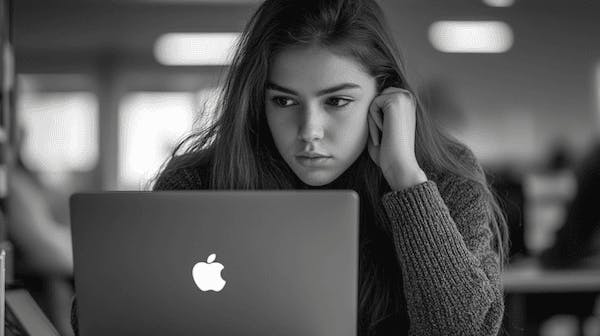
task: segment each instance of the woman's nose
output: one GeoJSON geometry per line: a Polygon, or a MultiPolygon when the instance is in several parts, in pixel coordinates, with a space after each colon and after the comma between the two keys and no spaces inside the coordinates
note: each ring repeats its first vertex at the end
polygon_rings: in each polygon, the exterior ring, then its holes
{"type": "Polygon", "coordinates": [[[299,131],[299,139],[306,142],[311,142],[320,140],[324,137],[323,120],[322,114],[317,108],[311,107],[307,107],[303,114],[299,131]]]}

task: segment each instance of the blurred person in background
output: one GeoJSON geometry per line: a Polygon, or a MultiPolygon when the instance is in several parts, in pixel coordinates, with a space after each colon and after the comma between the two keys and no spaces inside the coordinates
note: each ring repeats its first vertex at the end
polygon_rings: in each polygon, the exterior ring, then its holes
{"type": "MultiPolygon", "coordinates": [[[[566,217],[562,225],[555,233],[554,243],[539,254],[538,259],[542,267],[552,269],[563,269],[600,268],[600,209],[599,205],[600,195],[600,141],[596,142],[578,163],[574,163],[565,141],[558,139],[552,146],[548,163],[545,168],[545,172],[575,172],[576,190],[575,194],[571,201],[566,204],[566,217]]],[[[532,294],[528,296],[526,314],[528,321],[527,329],[531,335],[540,335],[544,324],[553,317],[562,316],[576,317],[578,331],[583,334],[584,324],[593,314],[598,301],[598,293],[585,292],[551,293],[544,293],[532,294]]]]}
{"type": "MultiPolygon", "coordinates": [[[[552,268],[600,267],[600,209],[599,205],[600,195],[600,141],[596,141],[575,168],[576,192],[572,201],[568,204],[566,220],[556,233],[553,245],[541,253],[540,260],[545,267],[552,268]]],[[[563,159],[559,158],[558,161],[562,164],[563,159]]]]}
{"type": "Polygon", "coordinates": [[[8,226],[8,235],[15,247],[15,272],[16,280],[22,282],[39,304],[62,335],[72,335],[69,312],[71,299],[73,292],[73,270],[72,247],[70,229],[67,223],[62,223],[55,220],[50,207],[46,188],[34,172],[29,169],[23,161],[21,154],[21,145],[25,139],[25,130],[21,127],[15,147],[9,154],[10,159],[8,210],[9,217],[8,226]]]}

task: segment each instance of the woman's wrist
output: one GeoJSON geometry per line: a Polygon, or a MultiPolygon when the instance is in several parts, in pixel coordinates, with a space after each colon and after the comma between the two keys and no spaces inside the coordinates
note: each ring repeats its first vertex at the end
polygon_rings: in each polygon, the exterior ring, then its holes
{"type": "Polygon", "coordinates": [[[417,167],[412,169],[394,170],[394,174],[387,180],[392,190],[397,191],[405,189],[422,183],[428,180],[427,176],[421,168],[417,167]]]}

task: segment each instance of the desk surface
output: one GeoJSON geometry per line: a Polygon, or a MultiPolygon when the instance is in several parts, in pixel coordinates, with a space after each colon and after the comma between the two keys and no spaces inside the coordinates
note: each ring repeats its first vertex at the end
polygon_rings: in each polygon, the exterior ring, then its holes
{"type": "Polygon", "coordinates": [[[594,265],[590,263],[590,267],[578,269],[551,270],[542,268],[535,259],[524,259],[511,264],[505,268],[503,275],[503,284],[505,292],[509,294],[513,293],[537,293],[560,292],[600,292],[600,264],[594,265]]]}

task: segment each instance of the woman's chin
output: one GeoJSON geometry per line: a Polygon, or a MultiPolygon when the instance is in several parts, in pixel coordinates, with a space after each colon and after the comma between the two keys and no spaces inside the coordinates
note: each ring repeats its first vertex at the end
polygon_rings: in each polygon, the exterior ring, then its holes
{"type": "Polygon", "coordinates": [[[340,174],[340,173],[329,171],[309,171],[311,172],[303,171],[296,171],[297,177],[304,183],[310,186],[317,187],[326,185],[334,181],[340,174]]]}
{"type": "Polygon", "coordinates": [[[314,187],[318,187],[323,186],[333,181],[334,180],[321,180],[309,179],[305,179],[301,178],[302,182],[310,186],[314,187]]]}

